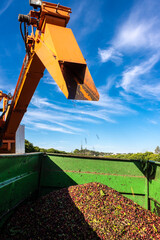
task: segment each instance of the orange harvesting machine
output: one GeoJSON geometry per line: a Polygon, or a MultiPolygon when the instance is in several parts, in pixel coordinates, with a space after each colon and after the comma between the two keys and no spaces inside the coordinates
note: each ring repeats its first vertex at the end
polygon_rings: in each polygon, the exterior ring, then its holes
{"type": "Polygon", "coordinates": [[[33,95],[40,80],[43,76],[43,73],[46,68],[68,100],[69,99],[99,101],[99,95],[91,76],[85,60],[74,36],[71,29],[65,28],[70,18],[71,8],[65,7],[58,4],[43,2],[40,0],[30,0],[30,4],[34,9],[30,11],[28,15],[19,14],[20,30],[25,44],[26,54],[15,90],[13,96],[10,94],[6,94],[0,91],[0,101],[3,101],[3,106],[1,110],[2,113],[0,117],[0,145],[1,143],[0,152],[3,153],[15,153],[15,138],[16,132],[25,113],[33,95]],[[28,33],[28,28],[30,25],[30,36],[28,33]]]}

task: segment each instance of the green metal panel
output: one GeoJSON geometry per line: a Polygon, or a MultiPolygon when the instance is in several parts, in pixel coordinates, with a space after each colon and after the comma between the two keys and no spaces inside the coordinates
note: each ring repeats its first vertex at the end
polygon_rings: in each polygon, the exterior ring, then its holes
{"type": "Polygon", "coordinates": [[[137,176],[144,177],[143,169],[141,169],[141,163],[138,161],[129,161],[113,159],[106,159],[90,158],[86,158],[62,156],[58,156],[48,155],[49,160],[45,162],[45,168],[51,168],[56,170],[63,169],[73,171],[83,172],[106,173],[116,175],[116,174],[125,176],[129,175],[130,176],[137,176]],[[54,166],[53,164],[54,161],[54,166]],[[125,163],[125,168],[124,166],[125,163]]]}
{"type": "Polygon", "coordinates": [[[35,171],[39,168],[39,164],[38,159],[39,154],[27,154],[25,155],[0,155],[0,182],[6,181],[8,179],[13,178],[17,176],[21,175],[27,172],[34,171],[35,171]]]}
{"type": "Polygon", "coordinates": [[[20,202],[31,195],[38,187],[38,173],[34,172],[35,173],[30,173],[23,176],[15,179],[15,178],[10,181],[5,181],[7,182],[2,185],[4,186],[0,186],[0,196],[1,194],[0,203],[0,216],[13,207],[19,202],[20,202]]]}
{"type": "Polygon", "coordinates": [[[48,155],[43,161],[42,173],[41,180],[41,185],[42,195],[47,188],[49,192],[54,189],[71,186],[71,185],[82,184],[90,182],[100,182],[109,186],[122,193],[123,194],[127,194],[127,196],[144,207],[148,208],[148,199],[146,193],[147,193],[148,183],[147,179],[145,175],[144,168],[143,164],[139,161],[132,161],[112,159],[83,158],[76,157],[48,155]]]}
{"type": "Polygon", "coordinates": [[[58,171],[48,172],[43,178],[43,182],[41,182],[42,187],[43,186],[47,186],[52,187],[50,186],[57,187],[67,187],[72,185],[81,184],[92,182],[100,182],[109,186],[120,192],[124,193],[141,194],[145,194],[145,178],[140,178],[125,176],[126,177],[120,176],[109,175],[94,173],[72,172],[64,171],[66,170],[62,171],[58,171]]]}
{"type": "Polygon", "coordinates": [[[149,196],[155,199],[160,202],[160,179],[158,180],[151,180],[151,182],[149,182],[149,196]]]}
{"type": "Polygon", "coordinates": [[[157,201],[150,199],[150,210],[157,215],[160,216],[160,203],[157,202],[157,201]]]}
{"type": "Polygon", "coordinates": [[[42,193],[56,189],[73,185],[80,184],[97,181],[107,185],[113,188],[142,206],[153,211],[157,211],[157,207],[160,201],[160,164],[152,162],[146,161],[146,162],[134,160],[123,160],[113,159],[77,157],[70,156],[48,155],[43,161],[42,173],[41,178],[41,187],[42,193]]]}
{"type": "Polygon", "coordinates": [[[130,199],[144,208],[145,208],[145,196],[143,195],[135,195],[127,194],[123,194],[124,196],[130,199]]]}
{"type": "Polygon", "coordinates": [[[0,211],[0,226],[3,222],[2,218],[8,213],[18,204],[30,196],[37,191],[38,191],[39,185],[39,181],[40,159],[40,154],[28,154],[24,155],[14,155],[0,156],[0,211]]]}
{"type": "Polygon", "coordinates": [[[150,196],[160,202],[160,163],[153,163],[155,167],[156,171],[155,170],[155,174],[151,180],[150,178],[149,185],[149,196],[150,196]]]}
{"type": "Polygon", "coordinates": [[[160,164],[152,162],[132,161],[112,159],[92,158],[84,158],[68,156],[48,155],[48,156],[41,154],[27,154],[25,155],[14,155],[0,156],[0,216],[3,217],[0,223],[1,226],[2,224],[5,214],[13,208],[22,201],[34,193],[41,189],[41,194],[57,189],[74,185],[97,181],[107,185],[113,188],[142,206],[146,208],[149,208],[158,215],[160,215],[160,164]]]}
{"type": "Polygon", "coordinates": [[[150,200],[149,202],[151,211],[156,213],[156,214],[160,216],[160,163],[152,163],[154,167],[155,172],[152,177],[149,181],[149,200],[150,200]]]}

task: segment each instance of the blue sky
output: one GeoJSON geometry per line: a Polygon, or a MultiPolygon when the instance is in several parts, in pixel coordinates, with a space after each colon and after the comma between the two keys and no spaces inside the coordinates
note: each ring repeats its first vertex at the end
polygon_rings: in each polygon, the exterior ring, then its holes
{"type": "MultiPolygon", "coordinates": [[[[159,28],[160,24],[160,2],[157,0],[86,0],[70,0],[66,1],[64,0],[59,3],[72,8],[71,18],[68,27],[71,28],[75,36],[84,56],[87,60],[88,65],[96,86],[100,94],[100,102],[84,102],[67,100],[61,92],[46,70],[44,76],[41,80],[24,117],[22,123],[25,124],[25,137],[35,145],[42,147],[49,148],[53,147],[60,150],[71,151],[80,147],[101,151],[118,153],[154,151],[157,145],[160,145],[160,32],[159,28]]],[[[19,29],[19,23],[17,19],[19,13],[27,14],[31,9],[28,0],[1,0],[0,7],[0,27],[1,31],[0,46],[0,89],[7,93],[13,92],[17,81],[25,54],[25,50],[19,29]]],[[[49,1],[57,4],[60,1],[49,1]]]]}

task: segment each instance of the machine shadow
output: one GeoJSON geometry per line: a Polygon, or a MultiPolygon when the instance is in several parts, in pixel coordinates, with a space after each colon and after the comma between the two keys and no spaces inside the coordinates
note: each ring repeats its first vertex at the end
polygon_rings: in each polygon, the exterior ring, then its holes
{"type": "Polygon", "coordinates": [[[15,209],[14,214],[8,220],[0,234],[0,240],[2,239],[19,240],[30,239],[39,240],[37,239],[48,240],[50,239],[55,240],[100,240],[94,228],[94,231],[86,220],[83,214],[76,205],[72,199],[72,198],[67,187],[78,184],[72,179],[56,164],[47,156],[45,156],[44,161],[40,162],[42,163],[40,177],[42,178],[40,182],[40,187],[39,196],[23,203],[19,207],[15,209]]]}
{"type": "Polygon", "coordinates": [[[136,166],[143,174],[149,181],[153,181],[151,180],[155,179],[156,171],[157,167],[155,163],[153,162],[142,160],[135,160],[133,161],[136,166]]]}
{"type": "Polygon", "coordinates": [[[60,189],[69,187],[70,186],[77,185],[77,182],[75,181],[70,177],[54,162],[53,162],[47,154],[43,159],[42,164],[40,176],[40,189],[39,196],[46,194],[52,191],[55,191],[60,189]]]}
{"type": "MultiPolygon", "coordinates": [[[[54,191],[42,197],[43,201],[42,204],[45,208],[45,204],[46,202],[50,202],[50,206],[48,206],[48,211],[51,217],[46,216],[46,217],[39,220],[44,227],[47,221],[47,226],[46,230],[48,235],[52,236],[52,239],[59,240],[57,239],[72,240],[78,240],[76,239],[83,240],[90,240],[88,239],[95,240],[100,240],[100,239],[97,234],[87,222],[83,214],[77,207],[73,201],[67,188],[65,188],[60,190],[54,191]]],[[[43,230],[40,234],[40,236],[43,236],[43,230]]],[[[48,238],[43,238],[46,239],[48,238]]]]}
{"type": "Polygon", "coordinates": [[[90,240],[88,239],[96,240],[100,239],[97,234],[87,222],[82,212],[78,208],[72,199],[69,192],[68,187],[76,185],[78,184],[70,177],[55,163],[46,155],[42,164],[41,177],[42,178],[41,183],[41,190],[40,195],[43,196],[39,199],[43,199],[44,203],[41,205],[45,206],[45,201],[49,201],[51,203],[49,211],[52,215],[51,219],[47,219],[48,230],[54,237],[53,239],[75,240],[79,239],[90,240]]]}
{"type": "Polygon", "coordinates": [[[14,214],[7,222],[0,233],[0,240],[8,239],[11,240],[20,240],[29,239],[40,240],[38,239],[45,240],[100,240],[97,234],[86,221],[83,214],[79,210],[74,203],[69,193],[67,188],[58,191],[54,191],[40,198],[35,201],[29,202],[23,204],[16,210],[14,214]],[[21,216],[21,218],[18,217],[21,216]]]}

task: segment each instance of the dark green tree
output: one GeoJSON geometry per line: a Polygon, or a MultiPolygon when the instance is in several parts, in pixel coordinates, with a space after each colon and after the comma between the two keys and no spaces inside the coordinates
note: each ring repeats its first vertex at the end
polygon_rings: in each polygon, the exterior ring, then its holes
{"type": "Polygon", "coordinates": [[[35,152],[35,148],[32,143],[31,143],[27,140],[25,140],[25,151],[26,153],[35,152]]]}
{"type": "Polygon", "coordinates": [[[53,153],[57,153],[66,154],[66,152],[64,151],[60,151],[53,148],[48,149],[42,148],[37,147],[39,146],[35,146],[27,140],[25,140],[25,152],[27,153],[34,152],[38,152],[53,153]]]}
{"type": "Polygon", "coordinates": [[[158,145],[155,150],[155,153],[158,154],[160,153],[160,147],[158,145]]]}

